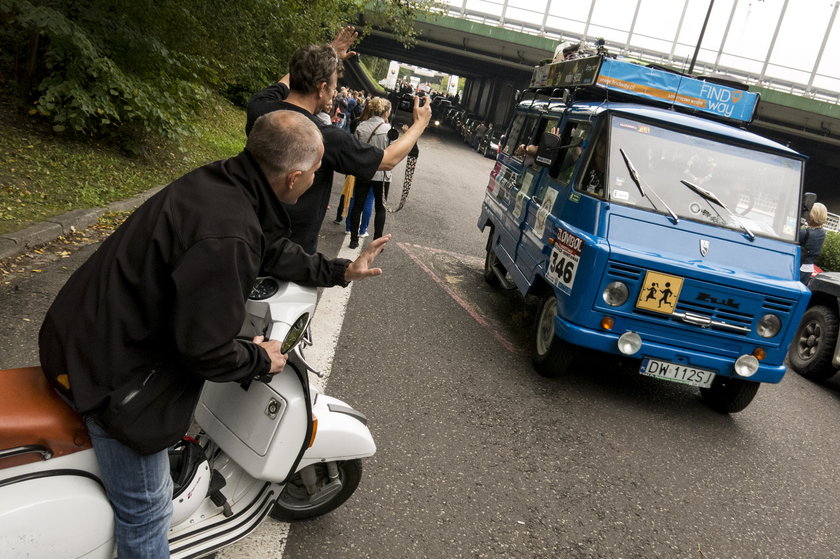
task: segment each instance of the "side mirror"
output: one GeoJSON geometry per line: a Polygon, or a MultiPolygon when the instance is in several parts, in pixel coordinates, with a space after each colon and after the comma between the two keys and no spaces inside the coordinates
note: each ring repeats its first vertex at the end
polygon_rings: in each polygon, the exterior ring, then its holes
{"type": "Polygon", "coordinates": [[[803,207],[803,212],[809,212],[813,206],[813,205],[817,200],[817,193],[807,192],[803,194],[803,201],[802,199],[803,207]]]}
{"type": "Polygon", "coordinates": [[[535,159],[536,163],[542,166],[550,166],[556,151],[560,148],[560,137],[552,133],[544,132],[540,141],[535,159]]]}

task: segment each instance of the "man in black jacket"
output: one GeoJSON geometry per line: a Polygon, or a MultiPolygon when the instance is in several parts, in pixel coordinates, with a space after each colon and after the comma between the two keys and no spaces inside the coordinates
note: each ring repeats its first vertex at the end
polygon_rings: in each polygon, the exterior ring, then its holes
{"type": "Polygon", "coordinates": [[[166,448],[187,432],[203,381],[239,382],[281,372],[286,361],[278,342],[256,338],[251,342],[236,339],[245,315],[245,303],[256,276],[263,274],[316,286],[347,285],[350,281],[382,273],[369,265],[385,243],[371,245],[355,262],[308,254],[288,239],[289,221],[281,203],[293,204],[311,185],[324,151],[320,131],[306,116],[281,110],[258,119],[244,151],[233,158],[208,164],[178,179],[139,207],[68,280],[46,315],[39,339],[42,367],[55,388],[86,420],[114,512],[119,557],[168,557],[167,531],[171,514],[172,489],[166,448]]]}
{"type": "Polygon", "coordinates": [[[293,54],[289,67],[289,73],[278,82],[253,95],[248,104],[246,134],[250,134],[254,122],[259,116],[275,110],[295,111],[305,115],[318,124],[323,135],[325,151],[321,168],[316,174],[313,187],[302,196],[298,204],[287,207],[291,220],[292,238],[311,254],[317,250],[318,236],[330,199],[334,171],[355,176],[358,182],[369,182],[375,172],[391,170],[408,155],[428,125],[431,115],[430,104],[419,107],[419,98],[415,99],[412,125],[403,135],[384,150],[367,144],[335,126],[325,126],[315,116],[333,97],[343,60],[355,54],[348,49],[357,35],[351,26],[339,31],[331,45],[312,45],[299,49],[293,54]]]}

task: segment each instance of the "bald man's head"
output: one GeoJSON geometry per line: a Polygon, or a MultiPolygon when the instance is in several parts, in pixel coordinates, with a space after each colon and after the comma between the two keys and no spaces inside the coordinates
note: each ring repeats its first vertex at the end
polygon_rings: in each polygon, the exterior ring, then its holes
{"type": "Polygon", "coordinates": [[[247,141],[246,147],[257,160],[266,176],[272,181],[293,171],[309,169],[319,160],[323,143],[322,136],[316,125],[307,117],[294,111],[279,110],[263,115],[257,119],[247,141]]]}
{"type": "Polygon", "coordinates": [[[314,173],[320,166],[320,161],[323,154],[323,139],[318,127],[307,117],[294,111],[280,110],[263,115],[257,119],[247,141],[246,147],[256,159],[280,201],[293,204],[302,193],[310,187],[314,178],[314,173]]]}

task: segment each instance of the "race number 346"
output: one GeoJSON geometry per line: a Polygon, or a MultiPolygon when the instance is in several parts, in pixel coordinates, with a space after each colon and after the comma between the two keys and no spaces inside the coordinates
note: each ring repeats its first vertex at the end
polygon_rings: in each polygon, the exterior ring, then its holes
{"type": "Polygon", "coordinates": [[[568,295],[574,284],[583,245],[583,240],[561,229],[549,259],[546,279],[568,295]]]}

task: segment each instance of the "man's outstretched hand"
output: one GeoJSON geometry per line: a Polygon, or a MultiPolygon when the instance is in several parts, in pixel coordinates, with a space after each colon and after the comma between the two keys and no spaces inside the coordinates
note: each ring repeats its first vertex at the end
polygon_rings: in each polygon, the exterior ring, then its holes
{"type": "Polygon", "coordinates": [[[376,256],[383,250],[385,244],[391,239],[391,235],[388,234],[373,241],[362,251],[358,258],[349,265],[345,272],[345,281],[348,282],[374,276],[382,275],[382,268],[370,268],[376,256]]]}
{"type": "Polygon", "coordinates": [[[341,60],[346,60],[357,54],[355,51],[348,50],[358,37],[358,32],[356,32],[354,26],[346,26],[339,29],[334,38],[331,44],[341,60]]]}

